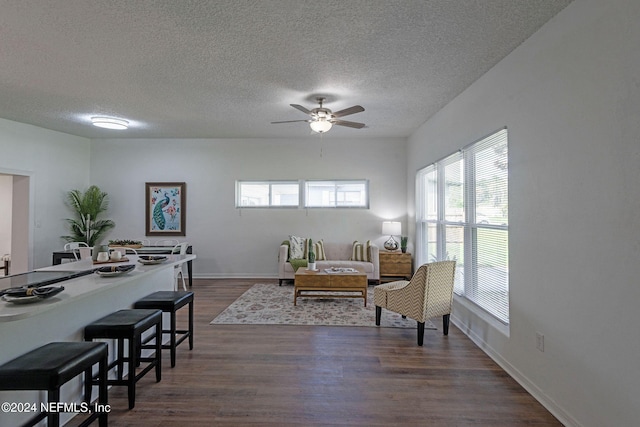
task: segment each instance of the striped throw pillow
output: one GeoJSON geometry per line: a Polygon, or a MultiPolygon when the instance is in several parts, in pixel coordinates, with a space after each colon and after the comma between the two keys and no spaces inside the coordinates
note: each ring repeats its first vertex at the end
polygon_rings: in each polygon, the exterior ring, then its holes
{"type": "Polygon", "coordinates": [[[326,260],[326,256],[324,248],[323,240],[322,239],[317,241],[314,245],[315,245],[315,250],[316,260],[326,260]]]}
{"type": "Polygon", "coordinates": [[[354,240],[351,260],[356,261],[361,261],[370,262],[370,251],[371,241],[369,240],[365,243],[361,243],[354,240]]]}

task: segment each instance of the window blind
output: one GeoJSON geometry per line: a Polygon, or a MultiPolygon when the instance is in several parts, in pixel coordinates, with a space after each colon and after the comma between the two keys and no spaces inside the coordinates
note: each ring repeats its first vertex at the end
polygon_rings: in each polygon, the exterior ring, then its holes
{"type": "Polygon", "coordinates": [[[448,157],[418,171],[416,178],[417,263],[422,263],[448,259],[457,261],[454,292],[472,302],[504,323],[509,323],[508,266],[508,146],[507,129],[502,129],[448,157]]]}

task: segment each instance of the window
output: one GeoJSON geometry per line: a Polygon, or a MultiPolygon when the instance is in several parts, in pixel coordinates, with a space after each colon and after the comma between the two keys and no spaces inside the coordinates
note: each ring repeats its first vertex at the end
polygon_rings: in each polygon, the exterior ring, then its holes
{"type": "Polygon", "coordinates": [[[508,146],[507,129],[502,129],[454,154],[419,171],[416,178],[416,227],[418,235],[417,256],[418,263],[449,259],[457,261],[456,279],[454,289],[456,294],[472,302],[505,324],[509,323],[508,266],[508,146]]]}
{"type": "Polygon", "coordinates": [[[305,181],[305,207],[343,207],[368,208],[369,204],[368,197],[368,182],[365,180],[348,180],[338,181],[333,180],[329,181],[305,181]]]}
{"type": "Polygon", "coordinates": [[[236,186],[236,207],[299,207],[299,190],[300,186],[298,181],[237,181],[236,186]]]}

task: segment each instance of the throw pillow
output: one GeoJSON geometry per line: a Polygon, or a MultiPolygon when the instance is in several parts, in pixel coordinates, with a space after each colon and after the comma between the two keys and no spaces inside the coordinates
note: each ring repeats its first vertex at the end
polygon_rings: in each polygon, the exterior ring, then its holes
{"type": "Polygon", "coordinates": [[[305,259],[307,251],[306,248],[306,239],[301,237],[295,236],[289,236],[289,243],[290,241],[289,249],[290,253],[289,254],[289,259],[305,259]]]}
{"type": "Polygon", "coordinates": [[[326,260],[326,255],[324,250],[323,239],[319,240],[315,243],[315,250],[316,260],[326,260]]]}
{"type": "Polygon", "coordinates": [[[369,240],[365,243],[361,243],[357,241],[354,241],[352,255],[351,260],[357,261],[361,261],[370,262],[370,251],[371,241],[369,240]]]}

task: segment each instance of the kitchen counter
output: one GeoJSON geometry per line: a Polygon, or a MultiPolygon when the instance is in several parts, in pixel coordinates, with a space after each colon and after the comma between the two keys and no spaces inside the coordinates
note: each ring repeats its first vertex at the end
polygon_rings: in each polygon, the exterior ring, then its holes
{"type": "MultiPolygon", "coordinates": [[[[174,290],[174,265],[195,259],[196,255],[168,255],[166,262],[154,265],[144,265],[137,262],[137,256],[127,255],[128,261],[124,263],[93,265],[91,260],[78,261],[44,268],[35,271],[81,271],[108,265],[120,265],[133,264],[137,267],[132,271],[121,276],[107,277],[92,274],[56,283],[50,286],[64,286],[64,291],[47,299],[29,304],[17,304],[0,301],[0,365],[33,349],[53,341],[83,341],[83,328],[95,320],[121,309],[131,308],[138,299],[159,290],[174,290]]],[[[0,402],[31,402],[39,405],[41,392],[14,392],[0,391],[0,402]]],[[[72,381],[76,384],[64,389],[60,402],[81,402],[82,378],[79,377],[72,381]]],[[[0,413],[0,425],[19,425],[26,421],[32,414],[0,413]]],[[[74,414],[61,414],[61,420],[67,420],[74,414]]]]}

